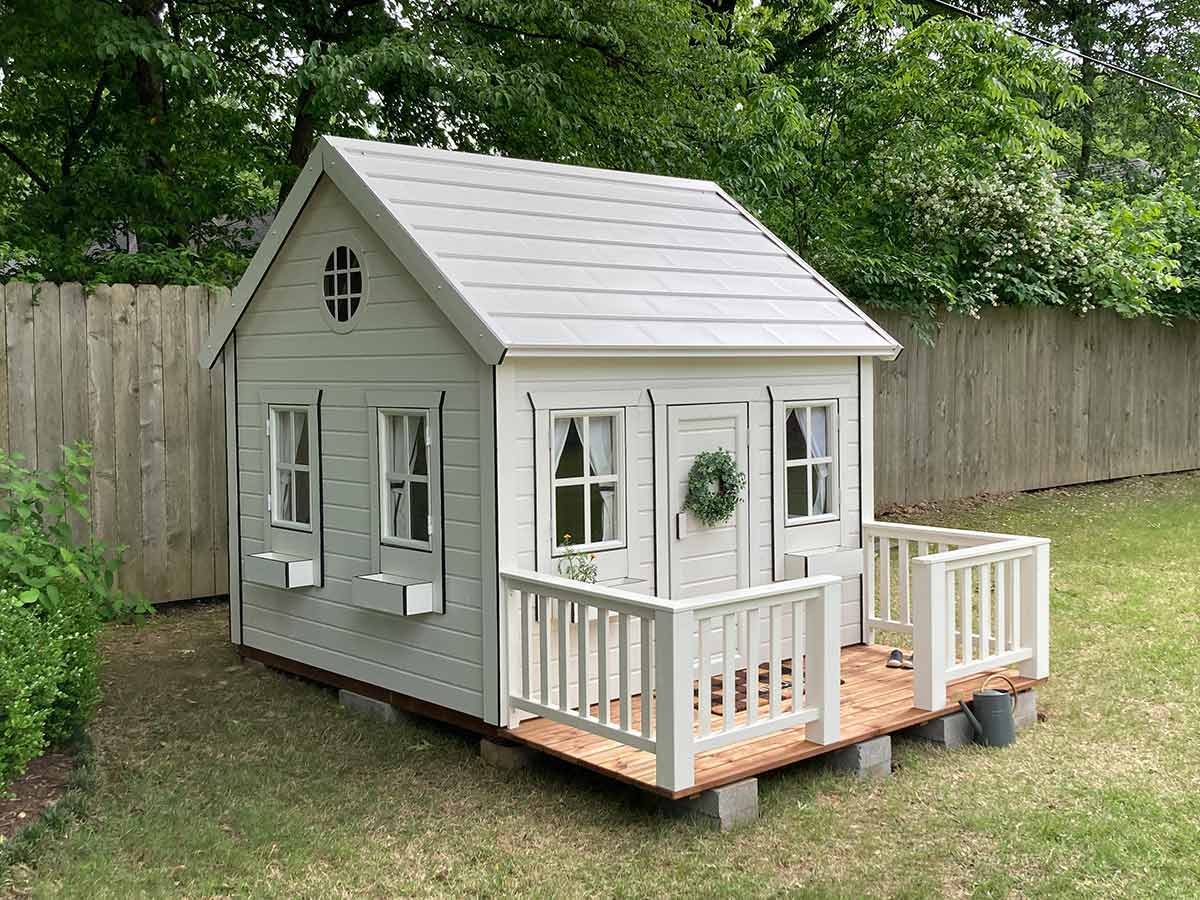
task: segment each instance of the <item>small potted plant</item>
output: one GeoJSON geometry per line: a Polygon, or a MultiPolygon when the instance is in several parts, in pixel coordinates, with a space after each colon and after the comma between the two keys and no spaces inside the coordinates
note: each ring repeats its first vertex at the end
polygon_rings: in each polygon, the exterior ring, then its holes
{"type": "Polygon", "coordinates": [[[598,570],[594,554],[586,553],[575,548],[572,544],[572,536],[568,533],[564,533],[562,545],[564,552],[558,563],[558,571],[561,576],[569,579],[591,584],[597,583],[598,570]]]}

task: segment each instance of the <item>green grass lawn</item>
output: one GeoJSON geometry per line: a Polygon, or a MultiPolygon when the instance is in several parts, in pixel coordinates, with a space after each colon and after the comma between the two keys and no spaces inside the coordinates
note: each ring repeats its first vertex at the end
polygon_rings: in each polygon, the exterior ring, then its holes
{"type": "Polygon", "coordinates": [[[558,763],[508,775],[483,766],[470,737],[433,724],[379,725],[341,711],[330,691],[279,674],[243,669],[225,638],[227,609],[217,606],[166,611],[144,629],[114,628],[106,636],[106,699],[94,728],[99,783],[84,819],[41,848],[36,869],[17,868],[0,877],[0,891],[39,896],[242,896],[293,897],[501,894],[573,895],[1022,896],[1197,896],[1200,885],[1200,476],[1185,474],[951,505],[904,515],[908,521],[1045,535],[1053,538],[1052,677],[1040,694],[1045,720],[1005,751],[955,750],[897,740],[895,778],[868,784],[806,764],[760,778],[761,819],[726,836],[662,816],[627,790],[558,763]]]}

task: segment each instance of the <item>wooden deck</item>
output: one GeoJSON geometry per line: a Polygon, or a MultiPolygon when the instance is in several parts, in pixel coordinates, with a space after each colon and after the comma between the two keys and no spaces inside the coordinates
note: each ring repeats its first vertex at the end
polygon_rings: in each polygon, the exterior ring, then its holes
{"type": "MultiPolygon", "coordinates": [[[[655,755],[567,725],[540,718],[526,721],[517,728],[505,732],[505,736],[535,749],[643,789],[676,799],[751,777],[875,737],[896,732],[937,718],[957,709],[957,700],[966,697],[987,677],[987,672],[952,683],[948,688],[949,704],[941,711],[920,710],[912,706],[913,671],[888,668],[884,665],[889,649],[881,646],[852,646],[841,651],[841,741],[827,746],[806,741],[803,725],[695,755],[695,786],[675,793],[655,785],[655,755]]],[[[739,720],[745,715],[744,669],[738,680],[736,708],[739,720]]],[[[1021,692],[1039,683],[1005,669],[1021,692]]],[[[721,691],[714,685],[714,713],[720,713],[721,691]]],[[[640,698],[634,698],[632,721],[639,721],[640,698]]]]}

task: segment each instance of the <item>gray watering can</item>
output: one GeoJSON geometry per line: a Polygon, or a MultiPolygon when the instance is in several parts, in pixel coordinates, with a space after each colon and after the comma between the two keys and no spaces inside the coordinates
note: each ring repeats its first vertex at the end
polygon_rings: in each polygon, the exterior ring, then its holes
{"type": "Polygon", "coordinates": [[[971,704],[960,699],[959,705],[969,720],[975,733],[975,741],[983,746],[1004,747],[1015,742],[1015,728],[1014,715],[1017,691],[1015,685],[1007,676],[998,673],[989,676],[973,694],[971,704]],[[1010,690],[988,688],[988,683],[994,679],[1002,679],[1007,682],[1010,690]]]}

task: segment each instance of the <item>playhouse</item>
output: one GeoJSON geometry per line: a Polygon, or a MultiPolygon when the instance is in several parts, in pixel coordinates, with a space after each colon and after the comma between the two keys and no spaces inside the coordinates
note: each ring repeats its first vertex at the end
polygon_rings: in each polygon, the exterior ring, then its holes
{"type": "Polygon", "coordinates": [[[1040,539],[873,522],[872,474],[873,446],[873,366],[900,353],[898,344],[714,183],[324,137],[312,155],[205,346],[204,365],[224,357],[229,477],[231,639],[246,656],[559,756],[675,798],[940,716],[984,673],[1014,667],[1026,688],[1048,674],[1048,542],[1040,539]],[[913,649],[912,670],[885,668],[881,636],[913,649]]]}

